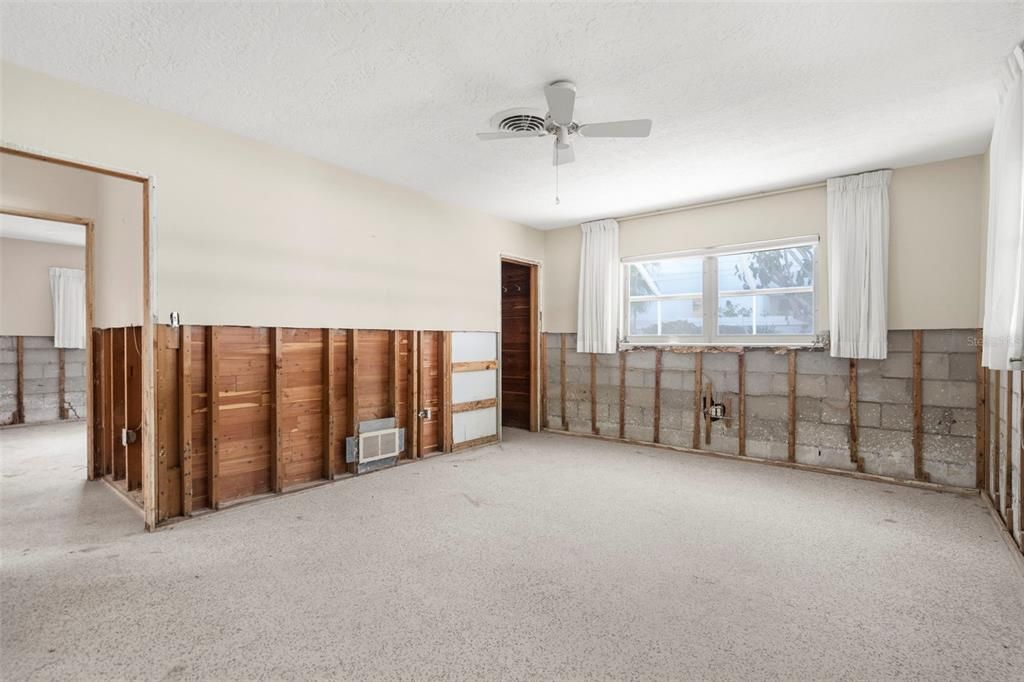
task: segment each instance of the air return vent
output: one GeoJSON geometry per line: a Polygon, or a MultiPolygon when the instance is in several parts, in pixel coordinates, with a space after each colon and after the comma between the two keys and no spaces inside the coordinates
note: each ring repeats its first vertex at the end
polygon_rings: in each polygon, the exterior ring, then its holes
{"type": "Polygon", "coordinates": [[[536,110],[520,108],[503,111],[495,115],[491,120],[492,127],[497,130],[507,132],[533,132],[542,133],[545,129],[545,116],[536,110]]]}

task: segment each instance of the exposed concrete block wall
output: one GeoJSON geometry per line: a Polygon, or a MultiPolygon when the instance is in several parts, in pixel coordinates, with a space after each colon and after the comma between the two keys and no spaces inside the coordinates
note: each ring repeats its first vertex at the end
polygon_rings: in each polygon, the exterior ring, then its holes
{"type": "MultiPolygon", "coordinates": [[[[37,423],[61,420],[60,385],[60,351],[54,347],[52,337],[30,336],[24,338],[23,364],[24,410],[24,423],[37,423]]],[[[17,407],[17,336],[1,336],[0,341],[0,425],[10,425],[18,422],[17,407]]],[[[65,393],[64,398],[68,419],[86,418],[86,351],[82,349],[65,349],[65,393]]]]}
{"type": "MultiPolygon", "coordinates": [[[[889,333],[890,353],[885,361],[858,360],[858,459],[851,455],[850,402],[850,360],[831,358],[826,350],[796,350],[795,461],[803,464],[873,473],[908,480],[914,479],[913,332],[895,331],[889,333]]],[[[739,354],[735,352],[702,352],[701,384],[716,401],[727,405],[727,418],[711,423],[710,443],[695,405],[696,354],[661,351],[659,430],[655,435],[656,350],[645,349],[596,356],[595,388],[596,432],[605,436],[619,437],[619,361],[623,356],[626,363],[622,434],[626,440],[692,447],[695,417],[701,422],[700,449],[733,454],[739,454],[739,354]]],[[[924,472],[932,482],[963,487],[976,486],[977,347],[973,344],[974,330],[923,331],[922,359],[922,460],[924,472]]],[[[746,456],[783,460],[789,457],[789,353],[753,348],[744,351],[746,456]]],[[[573,433],[592,433],[590,355],[575,353],[575,335],[567,334],[566,339],[566,429],[573,433]]],[[[548,334],[546,399],[548,428],[561,429],[560,334],[548,334]]]]}

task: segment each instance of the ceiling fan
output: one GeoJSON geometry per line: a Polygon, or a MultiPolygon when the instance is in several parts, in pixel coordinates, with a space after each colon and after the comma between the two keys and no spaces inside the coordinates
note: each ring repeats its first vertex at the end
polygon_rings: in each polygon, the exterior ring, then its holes
{"type": "Polygon", "coordinates": [[[496,132],[477,133],[478,138],[483,141],[519,138],[554,136],[553,165],[558,166],[573,162],[575,158],[570,138],[576,134],[584,137],[637,138],[649,136],[652,124],[651,119],[644,119],[594,123],[579,123],[573,119],[576,93],[576,85],[570,81],[557,81],[545,86],[544,92],[549,110],[542,125],[530,130],[504,130],[496,132]]]}

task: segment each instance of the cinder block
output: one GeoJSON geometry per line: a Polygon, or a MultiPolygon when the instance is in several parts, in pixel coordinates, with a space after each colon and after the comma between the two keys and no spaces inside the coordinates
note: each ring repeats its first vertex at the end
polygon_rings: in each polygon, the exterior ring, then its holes
{"type": "Polygon", "coordinates": [[[690,447],[692,444],[692,430],[667,427],[663,422],[660,432],[660,441],[665,444],[672,445],[678,447],[690,447]]]}
{"type": "Polygon", "coordinates": [[[695,359],[693,353],[683,353],[667,352],[663,354],[663,369],[680,370],[693,370],[695,367],[695,359]]]}
{"type": "MultiPolygon", "coordinates": [[[[881,363],[881,376],[895,378],[913,378],[913,353],[889,353],[888,358],[881,363]]],[[[949,375],[949,355],[941,353],[922,353],[922,377],[927,379],[946,380],[949,375]]]]}
{"type": "Polygon", "coordinates": [[[956,381],[966,381],[975,382],[977,379],[977,361],[976,354],[972,353],[956,353],[948,355],[949,363],[949,379],[956,381]]]}
{"type": "Polygon", "coordinates": [[[17,361],[17,354],[16,350],[0,350],[0,364],[16,367],[17,361]]]}
{"type": "Polygon", "coordinates": [[[887,337],[887,350],[889,353],[898,352],[910,352],[913,348],[913,335],[911,330],[889,330],[887,337]]]}
{"type": "MultiPolygon", "coordinates": [[[[912,433],[908,432],[869,428],[859,428],[859,451],[889,456],[909,457],[912,465],[913,452],[912,439],[912,433]]],[[[911,465],[911,474],[913,469],[911,465]]]]}
{"type": "Polygon", "coordinates": [[[925,433],[965,436],[975,436],[976,414],[974,410],[966,409],[934,407],[923,407],[923,428],[925,433]]]}
{"type": "Polygon", "coordinates": [[[683,388],[683,373],[676,371],[662,371],[661,378],[661,385],[663,389],[666,388],[680,390],[683,388]]]}
{"type": "Polygon", "coordinates": [[[590,361],[591,354],[579,353],[569,349],[566,354],[566,363],[567,367],[578,368],[586,368],[589,370],[591,359],[590,361]]]}
{"type": "Polygon", "coordinates": [[[953,464],[945,462],[934,462],[924,461],[923,466],[925,471],[928,475],[931,482],[974,489],[976,483],[975,476],[975,470],[973,465],[953,464]]]}
{"type": "Polygon", "coordinates": [[[713,370],[703,372],[703,383],[706,387],[709,383],[712,385],[712,393],[716,395],[721,392],[730,392],[734,393],[738,391],[738,374],[734,371],[728,373],[718,370],[713,370]]]}
{"type": "Polygon", "coordinates": [[[925,405],[949,407],[974,407],[976,403],[976,384],[972,382],[938,381],[922,381],[922,398],[925,405]]]}
{"type": "Polygon", "coordinates": [[[947,435],[925,434],[923,440],[923,461],[928,462],[944,462],[959,465],[969,465],[973,467],[976,455],[974,438],[947,435]]]}
{"type": "Polygon", "coordinates": [[[904,451],[878,452],[867,450],[861,447],[858,453],[864,464],[864,472],[887,476],[899,479],[913,479],[914,475],[913,458],[912,454],[904,451]]]}
{"type": "Polygon", "coordinates": [[[745,368],[750,372],[783,373],[788,372],[788,360],[786,354],[777,354],[771,351],[760,349],[746,352],[745,368]]]}
{"type": "Polygon", "coordinates": [[[619,353],[611,353],[609,354],[595,354],[596,359],[596,363],[599,368],[609,368],[617,371],[619,364],[619,353]]]}
{"type": "Polygon", "coordinates": [[[747,396],[746,403],[746,411],[748,420],[752,419],[780,420],[788,419],[788,402],[786,398],[774,396],[747,396]]]}
{"type": "Polygon", "coordinates": [[[900,431],[913,431],[913,410],[911,405],[903,404],[881,404],[881,428],[889,430],[900,431]]]}
{"type": "Polygon", "coordinates": [[[798,421],[796,431],[797,443],[822,448],[842,449],[848,446],[849,429],[843,425],[827,424],[811,422],[798,421]]]}
{"type": "Polygon", "coordinates": [[[798,445],[795,452],[797,462],[813,466],[835,469],[848,470],[855,470],[856,466],[850,459],[848,448],[820,448],[803,445],[798,445]]]}
{"type": "Polygon", "coordinates": [[[828,352],[812,351],[800,351],[797,357],[797,371],[801,374],[818,374],[838,376],[849,376],[849,360],[844,358],[833,358],[828,352]]]}
{"type": "Polygon", "coordinates": [[[747,372],[745,378],[745,391],[748,396],[756,396],[773,395],[772,380],[774,375],[766,373],[755,373],[747,372]]]}
{"type": "Polygon", "coordinates": [[[628,356],[627,361],[627,369],[646,369],[653,370],[655,367],[655,351],[644,350],[642,351],[631,351],[628,356]]]}
{"type": "Polygon", "coordinates": [[[56,349],[36,349],[26,349],[23,356],[25,365],[59,365],[59,358],[56,349]]]}
{"type": "Polygon", "coordinates": [[[828,393],[827,386],[827,376],[819,374],[798,374],[796,378],[796,392],[798,396],[802,396],[819,399],[827,397],[828,393]]]}
{"type": "Polygon", "coordinates": [[[55,351],[52,337],[34,336],[26,336],[24,339],[24,346],[27,356],[29,350],[46,350],[55,351]]]}
{"type": "Polygon", "coordinates": [[[651,427],[642,425],[626,424],[625,429],[625,436],[627,440],[642,442],[651,442],[653,434],[651,427]]]}
{"type": "Polygon", "coordinates": [[[788,422],[784,421],[759,418],[752,418],[748,416],[747,425],[747,433],[748,439],[769,442],[776,442],[784,444],[788,443],[788,422]]]}
{"type": "Polygon", "coordinates": [[[784,460],[788,459],[788,443],[779,441],[752,439],[749,436],[750,432],[748,428],[748,439],[746,443],[746,447],[747,455],[765,459],[780,460],[784,460]]]}
{"type": "Polygon", "coordinates": [[[704,371],[737,372],[738,366],[737,354],[733,353],[704,353],[702,363],[704,371]]]}
{"type": "Polygon", "coordinates": [[[561,335],[557,333],[551,333],[549,332],[544,334],[545,344],[549,350],[548,353],[549,357],[554,350],[557,357],[557,351],[560,351],[561,335]]]}
{"type": "Polygon", "coordinates": [[[828,424],[838,424],[849,425],[850,412],[849,401],[822,400],[821,405],[821,422],[828,424]]]}
{"type": "Polygon", "coordinates": [[[826,376],[826,398],[840,400],[849,400],[849,377],[848,376],[826,376]]]}
{"type": "Polygon", "coordinates": [[[796,415],[798,420],[812,422],[822,422],[822,413],[823,401],[817,398],[805,397],[797,397],[796,402],[796,415]]]}
{"type": "Polygon", "coordinates": [[[617,438],[619,433],[618,424],[609,422],[601,422],[599,421],[597,425],[599,434],[603,436],[617,438]]]}
{"type": "Polygon", "coordinates": [[[713,432],[710,446],[704,446],[716,452],[720,452],[730,454],[738,454],[738,438],[713,432]]]}
{"type": "Polygon", "coordinates": [[[860,427],[881,428],[881,405],[877,403],[858,402],[858,424],[860,427]]]}
{"type": "Polygon", "coordinates": [[[16,364],[0,364],[0,380],[17,380],[17,368],[16,364]]]}
{"type": "Polygon", "coordinates": [[[65,367],[65,377],[85,377],[85,367],[84,363],[74,362],[70,363],[66,362],[65,367]]]}
{"type": "Polygon", "coordinates": [[[922,347],[925,352],[952,353],[976,353],[977,334],[976,330],[968,329],[960,329],[958,330],[924,330],[923,335],[922,347]]]}
{"type": "Polygon", "coordinates": [[[16,348],[16,338],[13,336],[0,336],[0,351],[15,350],[16,348]]]}
{"type": "Polygon", "coordinates": [[[893,403],[904,404],[910,402],[912,398],[911,381],[906,379],[862,377],[858,379],[858,398],[868,402],[893,403]]]}

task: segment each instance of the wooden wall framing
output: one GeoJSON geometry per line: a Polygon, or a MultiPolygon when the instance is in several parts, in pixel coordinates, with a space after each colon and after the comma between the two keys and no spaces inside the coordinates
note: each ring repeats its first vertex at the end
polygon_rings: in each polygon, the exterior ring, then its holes
{"type": "Polygon", "coordinates": [[[346,471],[345,440],[356,433],[359,422],[393,416],[407,433],[402,460],[451,451],[450,400],[450,333],[429,331],[184,326],[179,329],[157,326],[157,380],[158,522],[208,511],[269,494],[282,493],[339,478],[346,471]]]}

